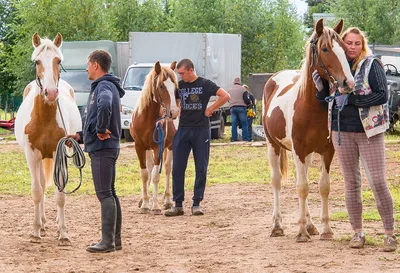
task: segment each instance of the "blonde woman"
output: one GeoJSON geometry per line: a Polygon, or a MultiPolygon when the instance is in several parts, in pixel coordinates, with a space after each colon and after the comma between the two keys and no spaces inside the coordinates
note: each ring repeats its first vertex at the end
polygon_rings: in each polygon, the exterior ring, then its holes
{"type": "MultiPolygon", "coordinates": [[[[372,56],[372,53],[368,47],[366,37],[362,31],[354,26],[343,32],[342,37],[346,50],[346,56],[355,79],[355,88],[348,94],[342,94],[338,96],[328,104],[329,119],[332,139],[341,167],[345,184],[345,193],[346,205],[350,218],[350,222],[355,233],[350,243],[350,248],[362,248],[365,243],[365,237],[362,220],[362,194],[361,190],[362,184],[360,166],[360,160],[364,167],[367,177],[375,198],[377,207],[384,226],[384,251],[395,251],[397,247],[397,240],[394,234],[393,200],[385,178],[385,154],[384,133],[389,127],[387,99],[388,100],[387,80],[380,60],[372,56]]],[[[333,96],[335,90],[330,90],[317,73],[313,73],[313,78],[317,88],[317,98],[322,101],[329,96],[333,96]]]]}

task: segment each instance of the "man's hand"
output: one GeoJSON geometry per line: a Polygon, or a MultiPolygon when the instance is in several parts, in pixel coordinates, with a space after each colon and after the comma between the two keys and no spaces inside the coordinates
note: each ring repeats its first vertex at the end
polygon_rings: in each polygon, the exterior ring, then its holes
{"type": "MultiPolygon", "coordinates": [[[[75,135],[67,135],[66,138],[71,138],[78,142],[80,141],[80,135],[77,133],[73,134],[75,135]]],[[[72,147],[71,143],[69,140],[65,142],[65,146],[66,145],[70,148],[72,147]]]]}
{"type": "Polygon", "coordinates": [[[105,140],[111,138],[110,133],[111,135],[111,130],[110,132],[107,128],[106,131],[104,134],[97,133],[97,137],[101,140],[105,140]]]}
{"type": "Polygon", "coordinates": [[[205,111],[205,116],[210,117],[213,115],[214,111],[212,109],[211,110],[209,106],[205,111]]]}

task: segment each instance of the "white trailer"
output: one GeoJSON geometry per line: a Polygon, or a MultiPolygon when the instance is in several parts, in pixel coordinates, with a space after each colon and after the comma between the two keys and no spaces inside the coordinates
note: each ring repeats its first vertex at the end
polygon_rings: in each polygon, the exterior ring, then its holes
{"type": "MultiPolygon", "coordinates": [[[[241,35],[237,34],[197,33],[146,32],[129,32],[129,62],[131,63],[126,72],[123,82],[123,87],[126,93],[121,102],[123,106],[123,115],[122,126],[125,138],[130,140],[129,127],[131,120],[131,115],[143,86],[145,77],[157,61],[166,64],[186,58],[190,59],[194,62],[197,75],[211,80],[221,87],[227,90],[233,85],[233,78],[241,76],[241,35]]],[[[226,117],[230,112],[226,104],[218,110],[211,118],[211,128],[212,138],[221,138],[223,134],[226,117]]],[[[211,98],[211,103],[215,98],[211,98]]]]}

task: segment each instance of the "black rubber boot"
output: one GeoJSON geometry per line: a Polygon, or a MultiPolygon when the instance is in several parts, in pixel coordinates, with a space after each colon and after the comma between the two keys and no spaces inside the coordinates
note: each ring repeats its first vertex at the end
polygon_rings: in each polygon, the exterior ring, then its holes
{"type": "Polygon", "coordinates": [[[119,199],[116,195],[115,197],[116,209],[116,221],[115,240],[115,246],[116,250],[120,250],[122,249],[121,234],[122,216],[122,212],[119,199]]]}
{"type": "Polygon", "coordinates": [[[87,247],[87,251],[91,252],[100,253],[110,252],[115,251],[115,238],[116,220],[116,216],[117,212],[116,205],[114,197],[110,197],[101,201],[101,211],[102,233],[102,240],[98,244],[92,245],[87,247]]]}

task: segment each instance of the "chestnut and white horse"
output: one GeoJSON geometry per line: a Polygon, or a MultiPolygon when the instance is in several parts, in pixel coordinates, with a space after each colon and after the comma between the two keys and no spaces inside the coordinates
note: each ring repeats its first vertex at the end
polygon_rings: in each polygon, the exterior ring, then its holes
{"type": "Polygon", "coordinates": [[[317,70],[322,77],[333,82],[339,88],[352,88],[355,83],[345,56],[345,48],[342,40],[339,35],[343,28],[343,20],[333,29],[325,27],[322,19],[316,23],[314,31],[307,46],[305,59],[301,71],[281,71],[272,76],[265,85],[263,93],[263,126],[267,138],[269,162],[271,167],[271,179],[274,195],[273,224],[272,236],[283,236],[282,217],[280,209],[280,201],[281,179],[287,172],[287,151],[292,151],[296,170],[296,182],[299,205],[299,231],[297,237],[297,242],[305,242],[311,240],[310,235],[319,234],[311,219],[307,198],[309,192],[308,179],[308,168],[312,160],[312,152],[318,153],[323,161],[322,170],[319,182],[322,208],[321,214],[322,228],[320,239],[331,239],[333,234],[329,224],[328,199],[330,188],[330,180],[329,176],[330,166],[334,153],[333,143],[329,140],[328,119],[328,114],[316,97],[316,88],[312,78],[313,71],[317,70]]]}
{"type": "MultiPolygon", "coordinates": [[[[142,213],[146,213],[150,212],[149,196],[148,192],[151,181],[154,185],[153,200],[151,211],[155,214],[160,214],[161,210],[158,203],[158,186],[160,178],[160,163],[164,161],[165,175],[164,209],[169,209],[172,205],[170,186],[170,179],[172,168],[172,141],[176,131],[176,126],[171,118],[178,116],[178,106],[175,96],[178,86],[178,82],[174,70],[177,62],[173,62],[170,67],[162,66],[158,61],[146,77],[142,92],[134,111],[130,128],[130,132],[135,142],[135,149],[140,163],[142,184],[142,195],[139,204],[142,213]],[[163,125],[164,139],[154,139],[153,135],[156,129],[156,122],[161,119],[166,119],[163,125]],[[160,147],[164,149],[163,158],[159,158],[160,147]],[[161,143],[159,146],[154,140],[161,143]]],[[[162,135],[157,136],[162,138],[162,135]]]]}
{"type": "MultiPolygon", "coordinates": [[[[60,49],[62,42],[62,37],[59,32],[54,40],[41,39],[36,32],[32,38],[34,49],[32,57],[36,67],[36,79],[27,85],[24,91],[24,99],[18,111],[15,123],[15,134],[17,141],[24,151],[31,176],[31,189],[34,205],[34,216],[33,233],[31,237],[31,242],[41,242],[41,236],[45,235],[45,225],[46,221],[44,205],[44,195],[46,187],[52,184],[53,180],[54,161],[53,161],[58,141],[67,134],[74,134],[82,128],[80,113],[74,100],[74,91],[71,86],[60,78],[60,64],[63,58],[60,49]]],[[[65,222],[65,194],[55,188],[55,196],[57,207],[57,220],[59,245],[69,245],[70,243],[65,222]]]]}

